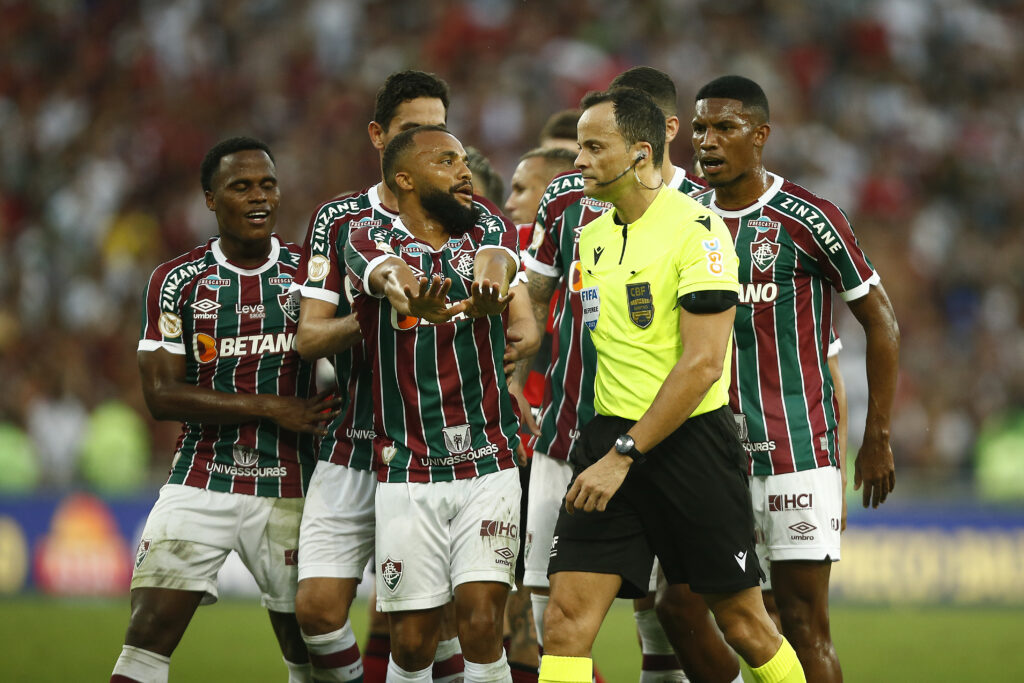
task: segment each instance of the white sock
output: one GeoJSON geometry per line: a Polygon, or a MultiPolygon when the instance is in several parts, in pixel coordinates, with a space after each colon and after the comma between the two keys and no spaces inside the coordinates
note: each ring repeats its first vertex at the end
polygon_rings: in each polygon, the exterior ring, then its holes
{"type": "Polygon", "coordinates": [[[543,647],[543,635],[544,615],[549,599],[548,595],[539,594],[532,591],[530,595],[538,645],[543,647]]]}
{"type": "Polygon", "coordinates": [[[308,662],[300,664],[294,663],[286,659],[284,660],[289,672],[288,683],[313,683],[312,670],[312,665],[308,662]]]}
{"type": "Polygon", "coordinates": [[[633,612],[640,637],[643,656],[643,663],[639,683],[684,683],[688,680],[681,668],[665,632],[658,620],[654,609],[633,612]]]}
{"type": "Polygon", "coordinates": [[[464,671],[464,664],[460,642],[457,637],[446,640],[439,641],[432,666],[432,677],[433,683],[455,683],[462,680],[464,671]]]}
{"type": "Polygon", "coordinates": [[[511,672],[507,660],[505,652],[503,650],[500,659],[494,662],[486,664],[477,663],[469,661],[465,661],[465,683],[512,683],[511,672]]]}
{"type": "Polygon", "coordinates": [[[143,683],[167,683],[170,658],[140,648],[124,645],[111,675],[119,675],[143,683]]]}
{"type": "Polygon", "coordinates": [[[350,622],[346,621],[342,628],[326,634],[316,635],[301,634],[308,649],[315,679],[327,683],[344,683],[361,680],[363,673],[363,665],[350,622]]]}
{"type": "Polygon", "coordinates": [[[432,679],[432,667],[429,666],[423,670],[412,672],[408,672],[398,666],[395,662],[392,656],[389,656],[388,668],[386,679],[386,683],[431,683],[432,679]]]}

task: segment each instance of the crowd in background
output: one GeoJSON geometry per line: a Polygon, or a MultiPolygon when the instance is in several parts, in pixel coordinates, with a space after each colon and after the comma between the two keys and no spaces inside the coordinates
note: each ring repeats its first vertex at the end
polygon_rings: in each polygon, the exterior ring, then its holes
{"type": "MultiPolygon", "coordinates": [[[[144,286],[153,267],[216,234],[214,218],[204,205],[197,171],[204,152],[220,138],[243,133],[266,139],[275,153],[283,196],[277,232],[301,243],[310,213],[320,201],[379,179],[378,159],[366,136],[376,90],[390,72],[412,67],[434,72],[447,80],[453,93],[448,125],[462,141],[480,149],[507,180],[520,154],[533,147],[545,119],[632,65],[647,64],[666,71],[677,83],[683,131],[671,148],[676,164],[692,161],[687,122],[696,88],[717,75],[734,72],[757,80],[769,95],[773,128],[765,154],[767,167],[842,205],[892,298],[902,333],[901,376],[891,437],[901,483],[941,484],[971,480],[980,435],[998,419],[1024,411],[1024,203],[1024,40],[1024,4],[1010,0],[688,0],[538,2],[515,0],[224,0],[0,0],[0,470],[8,469],[11,486],[64,487],[86,483],[119,488],[158,483],[167,471],[179,425],[151,421],[141,396],[135,355],[144,286]]],[[[842,359],[853,408],[850,445],[859,443],[865,394],[860,327],[841,317],[842,359]]]]}

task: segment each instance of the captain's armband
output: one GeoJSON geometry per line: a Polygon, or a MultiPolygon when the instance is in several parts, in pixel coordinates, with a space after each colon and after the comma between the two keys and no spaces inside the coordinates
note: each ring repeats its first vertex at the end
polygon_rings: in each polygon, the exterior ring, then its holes
{"type": "Polygon", "coordinates": [[[738,295],[735,291],[719,290],[703,290],[701,291],[691,292],[679,297],[678,301],[680,306],[688,312],[696,314],[708,314],[724,312],[738,304],[738,295]]]}

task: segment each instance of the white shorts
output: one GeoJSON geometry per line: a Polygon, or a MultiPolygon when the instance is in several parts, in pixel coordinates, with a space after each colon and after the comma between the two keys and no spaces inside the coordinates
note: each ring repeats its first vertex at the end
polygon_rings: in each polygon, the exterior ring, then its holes
{"type": "Polygon", "coordinates": [[[376,495],[376,583],[378,612],[430,609],[451,601],[454,587],[466,582],[498,582],[512,586],[519,543],[519,517],[521,489],[517,469],[508,469],[471,479],[426,483],[378,483],[376,495]]]}
{"type": "Polygon", "coordinates": [[[166,484],[160,490],[159,497],[147,520],[136,556],[131,588],[150,587],[205,592],[202,605],[217,601],[217,574],[231,550],[236,551],[261,590],[263,606],[272,611],[293,613],[297,579],[297,560],[299,527],[304,498],[276,498],[218,492],[175,484],[166,484]]]}
{"type": "Polygon", "coordinates": [[[374,497],[377,484],[375,472],[359,470],[318,460],[310,482],[300,528],[298,579],[315,578],[352,578],[361,580],[366,566],[373,552],[375,518],[374,497]]]}
{"type": "Polygon", "coordinates": [[[767,579],[762,585],[762,590],[771,590],[770,571],[772,561],[803,560],[830,560],[834,562],[840,560],[840,526],[842,506],[842,486],[840,471],[832,466],[812,470],[776,475],[751,477],[750,486],[755,525],[756,549],[759,561],[767,579]]]}
{"type": "Polygon", "coordinates": [[[524,560],[525,568],[523,586],[542,588],[550,587],[547,572],[554,529],[572,476],[573,468],[568,461],[554,459],[542,453],[535,452],[532,459],[530,478],[524,560]]]}

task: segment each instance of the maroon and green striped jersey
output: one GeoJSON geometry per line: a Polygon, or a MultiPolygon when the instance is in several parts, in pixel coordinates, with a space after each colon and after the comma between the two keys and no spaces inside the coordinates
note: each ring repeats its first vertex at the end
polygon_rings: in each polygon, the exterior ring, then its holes
{"type": "Polygon", "coordinates": [[[745,446],[751,458],[750,472],[757,477],[838,465],[837,426],[838,407],[827,359],[833,332],[832,289],[848,302],[864,296],[880,279],[859,245],[845,215],[836,205],[770,173],[771,187],[748,208],[731,211],[716,206],[713,190],[699,195],[696,199],[720,215],[733,235],[739,260],[740,299],[735,318],[730,406],[745,424],[745,446]]]}
{"type": "Polygon", "coordinates": [[[379,482],[429,482],[471,478],[514,467],[514,451],[519,442],[519,422],[508,391],[503,368],[506,314],[470,319],[461,315],[446,323],[436,324],[398,314],[386,297],[370,295],[367,283],[372,270],[389,258],[400,257],[417,276],[452,278],[448,299],[451,303],[468,298],[474,275],[474,263],[477,251],[494,247],[507,250],[518,262],[516,229],[503,216],[484,213],[471,231],[436,250],[410,234],[400,219],[386,227],[363,227],[352,231],[346,253],[349,275],[355,286],[354,305],[365,340],[367,357],[373,368],[374,386],[375,447],[379,482]]]}
{"type": "MultiPolygon", "coordinates": [[[[540,436],[532,438],[532,449],[555,459],[566,460],[581,429],[594,415],[594,384],[597,362],[595,350],[589,334],[585,334],[582,319],[578,241],[581,228],[610,209],[611,204],[584,196],[582,175],[577,171],[571,171],[555,177],[548,186],[539,206],[533,239],[524,261],[526,267],[542,275],[561,279],[557,294],[550,364],[545,374],[544,397],[541,408],[540,436]]],[[[677,167],[668,185],[690,195],[703,191],[706,187],[702,180],[677,167]]]]}
{"type": "MultiPolygon", "coordinates": [[[[301,259],[292,290],[300,293],[302,297],[317,299],[337,306],[335,317],[345,317],[352,312],[351,304],[352,290],[346,275],[344,252],[351,231],[358,227],[377,227],[390,224],[398,215],[381,203],[375,184],[366,190],[332,199],[319,206],[311,218],[301,259]]],[[[365,345],[360,341],[354,347],[331,358],[339,392],[346,400],[345,406],[329,427],[329,434],[320,441],[319,459],[360,470],[372,469],[374,428],[373,423],[372,372],[365,360],[365,345]]]]}
{"type": "MultiPolygon", "coordinates": [[[[272,235],[270,256],[261,267],[246,269],[228,262],[217,238],[155,268],[146,290],[143,320],[138,351],[145,352],[163,349],[185,357],[186,382],[220,392],[309,397],[315,393],[312,365],[301,360],[293,348],[299,310],[289,292],[300,256],[299,245],[282,242],[272,235]]],[[[237,424],[183,423],[168,482],[217,491],[271,497],[303,497],[315,464],[315,438],[311,435],[287,431],[268,418],[237,424]]]]}

